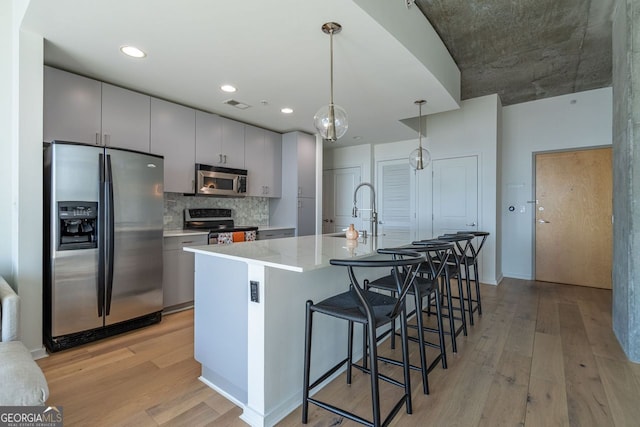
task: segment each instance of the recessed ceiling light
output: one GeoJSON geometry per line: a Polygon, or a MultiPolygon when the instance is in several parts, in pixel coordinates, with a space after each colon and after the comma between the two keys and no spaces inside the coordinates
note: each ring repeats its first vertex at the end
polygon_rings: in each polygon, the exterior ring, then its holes
{"type": "Polygon", "coordinates": [[[142,58],[146,57],[146,53],[139,49],[139,48],[132,46],[125,45],[125,46],[120,47],[121,52],[128,56],[136,58],[142,58]]]}
{"type": "Polygon", "coordinates": [[[293,109],[286,107],[281,109],[281,112],[285,114],[289,114],[293,113],[293,109]]]}
{"type": "Polygon", "coordinates": [[[234,86],[226,84],[224,86],[223,84],[220,88],[222,91],[232,93],[232,92],[236,92],[237,89],[234,86]]]}

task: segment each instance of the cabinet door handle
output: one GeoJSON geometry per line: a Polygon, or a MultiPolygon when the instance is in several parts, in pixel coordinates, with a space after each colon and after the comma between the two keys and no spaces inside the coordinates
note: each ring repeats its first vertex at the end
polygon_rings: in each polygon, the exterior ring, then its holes
{"type": "Polygon", "coordinates": [[[219,154],[219,163],[222,163],[222,154],[219,154]]]}
{"type": "Polygon", "coordinates": [[[100,136],[100,133],[98,132],[96,132],[95,137],[95,145],[100,145],[100,138],[101,140],[100,136]]]}
{"type": "Polygon", "coordinates": [[[224,164],[228,163],[227,162],[227,155],[222,156],[224,157],[224,164]]]}
{"type": "Polygon", "coordinates": [[[104,144],[105,146],[109,146],[111,145],[110,138],[110,134],[104,134],[104,144]]]}

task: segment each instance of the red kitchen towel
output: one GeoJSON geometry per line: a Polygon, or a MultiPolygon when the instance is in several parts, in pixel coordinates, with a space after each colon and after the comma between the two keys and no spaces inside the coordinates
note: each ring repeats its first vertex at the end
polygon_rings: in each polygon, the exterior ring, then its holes
{"type": "Polygon", "coordinates": [[[243,231],[239,232],[233,232],[233,242],[243,242],[245,239],[245,235],[243,231]]]}

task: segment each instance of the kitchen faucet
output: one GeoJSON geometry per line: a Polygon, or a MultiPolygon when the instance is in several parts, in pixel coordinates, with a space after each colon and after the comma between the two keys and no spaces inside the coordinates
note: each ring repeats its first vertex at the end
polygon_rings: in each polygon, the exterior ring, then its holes
{"type": "Polygon", "coordinates": [[[352,217],[356,219],[358,211],[357,204],[357,192],[361,187],[366,186],[370,188],[373,196],[372,200],[371,219],[372,224],[371,228],[372,236],[377,236],[378,226],[378,216],[376,208],[376,195],[375,190],[372,184],[367,182],[362,182],[355,188],[353,198],[353,202],[352,217]]]}

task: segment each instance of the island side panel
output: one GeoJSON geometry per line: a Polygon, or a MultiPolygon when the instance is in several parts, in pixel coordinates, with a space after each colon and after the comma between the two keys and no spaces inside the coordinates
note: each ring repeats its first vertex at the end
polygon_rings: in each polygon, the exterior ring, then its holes
{"type": "Polygon", "coordinates": [[[195,289],[194,304],[195,308],[194,321],[195,334],[194,349],[195,359],[202,364],[202,379],[231,400],[240,405],[246,404],[248,391],[247,354],[247,302],[249,298],[247,263],[240,261],[236,261],[195,253],[195,289]]]}
{"type": "MultiPolygon", "coordinates": [[[[327,266],[319,269],[299,273],[264,266],[264,280],[261,284],[260,303],[251,303],[249,309],[249,389],[248,402],[241,417],[252,425],[273,426],[301,404],[302,396],[305,316],[305,304],[308,299],[317,302],[347,290],[349,286],[346,268],[342,267],[327,266]]],[[[313,381],[347,355],[347,322],[317,313],[313,321],[312,362],[311,377],[313,381]]],[[[354,359],[358,360],[362,353],[362,328],[357,324],[354,329],[354,359]]],[[[261,276],[262,268],[255,269],[250,265],[250,280],[258,280],[261,276]]],[[[366,275],[371,279],[387,274],[387,270],[369,270],[366,275]]]]}

